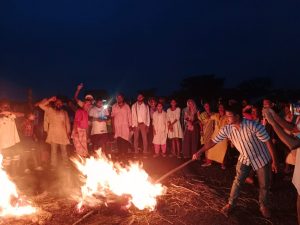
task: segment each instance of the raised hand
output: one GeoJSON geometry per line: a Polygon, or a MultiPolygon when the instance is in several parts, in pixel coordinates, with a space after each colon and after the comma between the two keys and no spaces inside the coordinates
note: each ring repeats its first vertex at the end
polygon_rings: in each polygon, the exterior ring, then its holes
{"type": "Polygon", "coordinates": [[[81,83],[77,86],[77,90],[81,90],[83,87],[83,83],[81,83]]]}

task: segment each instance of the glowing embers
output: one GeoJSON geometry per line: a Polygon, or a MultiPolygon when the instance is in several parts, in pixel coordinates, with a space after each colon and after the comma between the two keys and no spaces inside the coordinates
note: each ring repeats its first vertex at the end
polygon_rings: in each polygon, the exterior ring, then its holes
{"type": "Polygon", "coordinates": [[[129,208],[132,204],[136,207],[141,210],[145,209],[154,210],[157,203],[157,196],[164,194],[166,190],[161,184],[156,184],[151,182],[147,173],[144,171],[139,163],[131,163],[127,166],[123,166],[119,163],[115,163],[109,160],[101,151],[97,151],[97,157],[93,157],[81,160],[73,159],[73,161],[84,177],[84,184],[81,188],[81,195],[79,199],[78,210],[84,205],[94,206],[101,204],[107,204],[112,201],[116,200],[117,196],[122,197],[123,200],[126,199],[126,207],[129,208]]]}
{"type": "Polygon", "coordinates": [[[16,187],[14,183],[10,180],[9,180],[8,176],[5,171],[4,172],[2,165],[3,157],[0,153],[0,217],[11,216],[20,216],[32,214],[36,212],[36,210],[34,207],[30,206],[28,202],[21,199],[18,195],[16,187]]]}

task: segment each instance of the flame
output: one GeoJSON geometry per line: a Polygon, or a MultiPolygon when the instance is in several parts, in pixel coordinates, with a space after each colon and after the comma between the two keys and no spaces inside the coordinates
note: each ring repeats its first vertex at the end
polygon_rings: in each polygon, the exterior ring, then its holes
{"type": "Polygon", "coordinates": [[[132,204],[141,210],[145,209],[154,210],[157,203],[156,197],[165,193],[166,188],[159,184],[152,184],[148,175],[142,168],[141,164],[136,162],[132,163],[128,166],[123,166],[119,163],[111,162],[100,150],[96,152],[98,157],[93,157],[82,160],[73,159],[73,161],[81,173],[85,176],[84,183],[85,183],[81,188],[81,196],[79,199],[78,210],[85,204],[92,206],[103,203],[107,204],[110,195],[128,197],[127,208],[129,208],[132,204]]]}
{"type": "Polygon", "coordinates": [[[15,184],[11,181],[10,180],[8,176],[4,170],[2,166],[3,157],[0,153],[0,217],[9,216],[19,216],[28,215],[36,212],[36,209],[29,205],[20,198],[19,197],[15,184]],[[16,202],[13,205],[12,202],[16,202]]]}

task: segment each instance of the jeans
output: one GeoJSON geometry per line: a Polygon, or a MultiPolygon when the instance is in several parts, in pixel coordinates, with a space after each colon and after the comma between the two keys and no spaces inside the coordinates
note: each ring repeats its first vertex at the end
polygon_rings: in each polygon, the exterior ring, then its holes
{"type": "MultiPolygon", "coordinates": [[[[256,172],[258,177],[259,187],[259,202],[260,206],[265,206],[267,207],[269,203],[269,193],[271,174],[271,164],[269,163],[264,166],[265,167],[259,168],[256,172]]],[[[231,189],[229,200],[229,204],[233,206],[237,205],[236,204],[237,198],[238,198],[241,186],[244,184],[245,180],[248,176],[250,171],[251,171],[251,167],[241,163],[239,160],[236,166],[236,176],[233,182],[231,189]]]]}

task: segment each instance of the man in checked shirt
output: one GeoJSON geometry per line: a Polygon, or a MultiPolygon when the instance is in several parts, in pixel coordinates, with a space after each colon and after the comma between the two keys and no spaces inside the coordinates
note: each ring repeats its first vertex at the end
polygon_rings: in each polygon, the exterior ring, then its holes
{"type": "Polygon", "coordinates": [[[228,121],[228,125],[224,126],[219,132],[217,136],[204,145],[198,152],[193,155],[193,159],[195,160],[200,158],[201,154],[213,147],[219,142],[227,138],[232,142],[240,154],[236,167],[236,176],[233,182],[228,202],[222,209],[222,212],[227,216],[232,212],[236,205],[240,190],[251,169],[255,170],[257,174],[259,183],[259,197],[260,211],[265,218],[270,218],[269,201],[269,192],[271,176],[271,170],[277,173],[277,162],[273,146],[269,136],[264,127],[264,126],[254,121],[243,119],[242,111],[239,105],[235,104],[226,108],[226,116],[228,121]]]}

